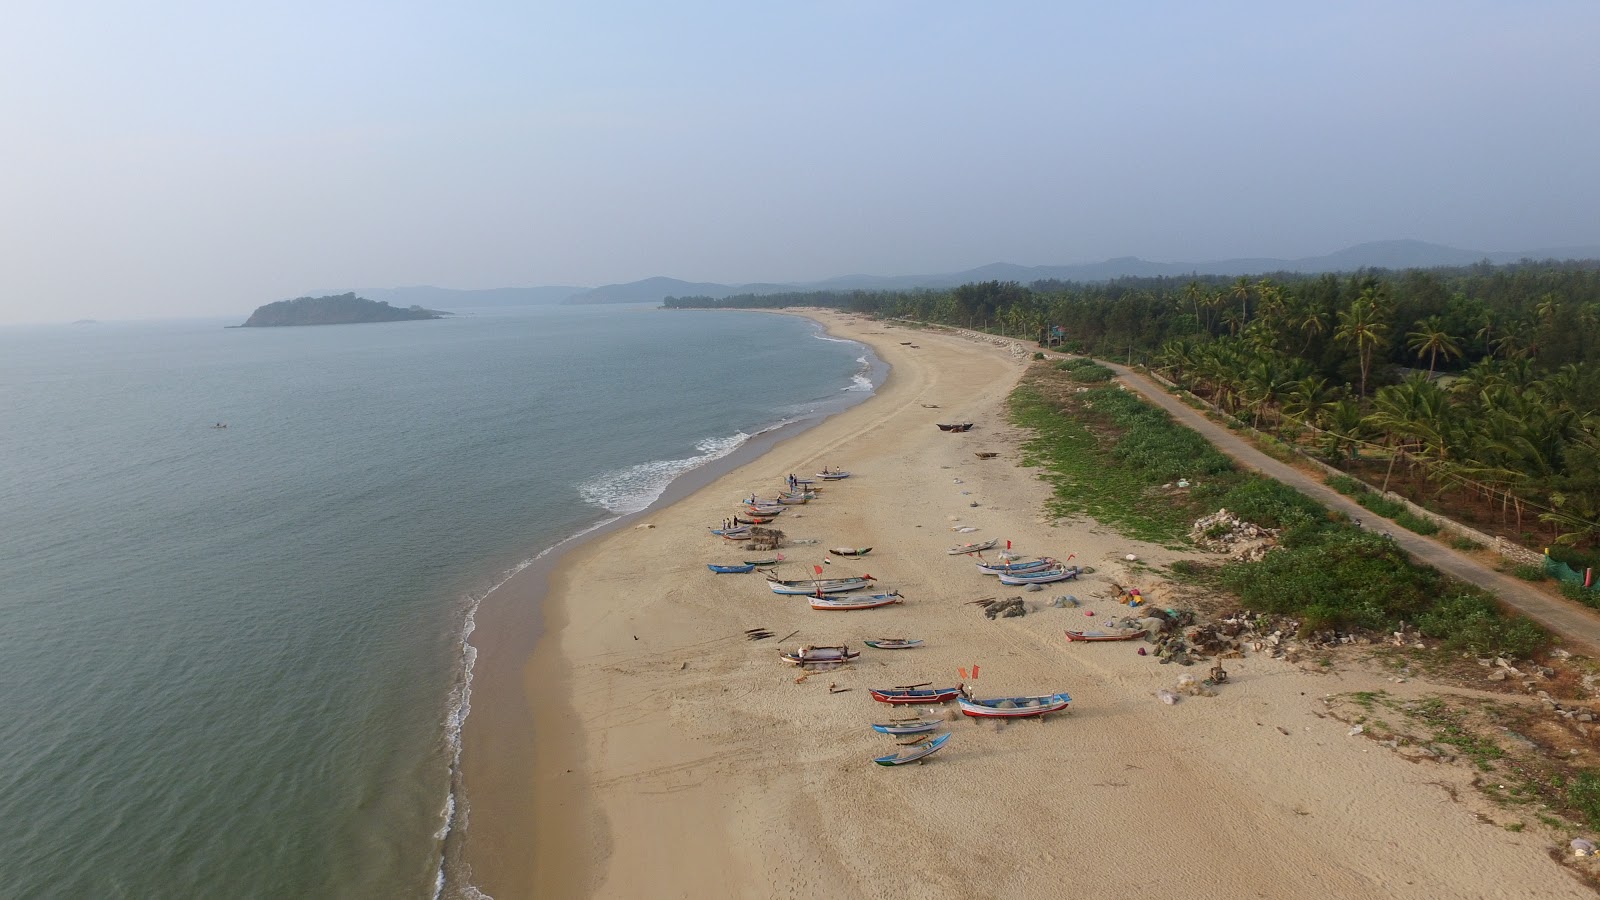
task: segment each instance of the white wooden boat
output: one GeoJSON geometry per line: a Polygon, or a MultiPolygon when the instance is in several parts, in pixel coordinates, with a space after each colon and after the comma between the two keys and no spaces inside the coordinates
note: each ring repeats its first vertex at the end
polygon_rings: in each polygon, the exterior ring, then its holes
{"type": "Polygon", "coordinates": [[[997,543],[997,539],[987,539],[989,540],[962,544],[952,547],[947,552],[951,555],[957,555],[992,549],[997,543]]]}
{"type": "Polygon", "coordinates": [[[1006,719],[1038,717],[1067,709],[1071,701],[1070,696],[1064,692],[1050,695],[1000,698],[980,700],[956,697],[962,713],[970,717],[1006,719]]]}

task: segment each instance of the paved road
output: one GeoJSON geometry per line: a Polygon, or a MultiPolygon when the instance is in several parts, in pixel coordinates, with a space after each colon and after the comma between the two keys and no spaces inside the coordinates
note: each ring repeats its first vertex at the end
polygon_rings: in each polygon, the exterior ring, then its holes
{"type": "MultiPolygon", "coordinates": [[[[1414,557],[1464,582],[1491,590],[1505,605],[1525,615],[1561,637],[1571,650],[1600,657],[1600,613],[1578,604],[1546,595],[1516,578],[1501,573],[1436,542],[1391,523],[1390,532],[1396,542],[1414,557]]],[[[1314,478],[1259,451],[1232,432],[1179,401],[1156,382],[1125,367],[1100,360],[1119,374],[1123,383],[1173,415],[1176,420],[1193,429],[1245,467],[1292,486],[1326,506],[1355,518],[1376,516],[1314,478]]]]}

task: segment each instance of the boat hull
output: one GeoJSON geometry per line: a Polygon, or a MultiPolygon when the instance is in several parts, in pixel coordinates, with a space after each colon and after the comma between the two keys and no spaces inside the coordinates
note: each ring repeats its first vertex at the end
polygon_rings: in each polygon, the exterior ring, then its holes
{"type": "Polygon", "coordinates": [[[935,753],[947,743],[951,735],[947,733],[901,753],[877,757],[872,761],[881,766],[896,766],[919,761],[935,753]]]}
{"type": "Polygon", "coordinates": [[[946,552],[951,555],[960,555],[990,549],[997,544],[997,539],[990,539],[990,540],[959,545],[951,548],[946,552]]]}
{"type": "Polygon", "coordinates": [[[961,695],[962,686],[941,689],[918,689],[906,688],[884,689],[870,689],[869,693],[875,701],[893,705],[934,704],[947,702],[961,695]]]}
{"type": "Polygon", "coordinates": [[[872,729],[880,733],[895,735],[922,733],[936,729],[942,724],[942,720],[919,720],[914,722],[871,724],[872,729]]]}
{"type": "Polygon", "coordinates": [[[754,570],[754,564],[732,565],[725,565],[707,564],[709,569],[714,573],[721,574],[737,574],[748,573],[754,570]]]}
{"type": "Polygon", "coordinates": [[[843,581],[782,581],[769,579],[768,583],[771,590],[776,594],[789,595],[807,595],[841,593],[864,589],[871,583],[866,579],[843,581]]]}
{"type": "Polygon", "coordinates": [[[1141,638],[1148,633],[1146,629],[1139,629],[1122,632],[1088,631],[1077,631],[1067,630],[1065,634],[1068,642],[1126,641],[1141,638]]]}
{"type": "Polygon", "coordinates": [[[922,646],[924,641],[920,639],[867,639],[862,642],[867,646],[875,649],[890,650],[911,649],[922,646]]]}
{"type": "Polygon", "coordinates": [[[843,597],[835,599],[821,598],[813,598],[810,603],[812,609],[827,611],[831,610],[844,611],[875,608],[902,603],[904,599],[897,594],[880,594],[871,596],[857,597],[843,597]]]}
{"type": "Polygon", "coordinates": [[[1004,574],[998,576],[1002,584],[1015,586],[1031,584],[1043,584],[1076,579],[1081,572],[1077,568],[1050,570],[1038,573],[1004,574]]]}
{"type": "Polygon", "coordinates": [[[970,700],[963,697],[957,700],[963,714],[975,718],[1013,719],[1020,718],[1041,717],[1050,713],[1062,711],[1069,707],[1071,699],[1066,693],[1033,697],[999,698],[988,700],[970,700]],[[1008,701],[1017,705],[1009,708],[1002,708],[997,705],[1008,701]],[[1036,702],[1035,706],[1025,705],[1036,702]]]}

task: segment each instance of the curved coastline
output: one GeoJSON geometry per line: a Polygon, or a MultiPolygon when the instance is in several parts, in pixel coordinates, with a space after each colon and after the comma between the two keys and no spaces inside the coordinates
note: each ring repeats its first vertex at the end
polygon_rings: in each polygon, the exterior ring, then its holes
{"type": "Polygon", "coordinates": [[[438,896],[486,897],[563,896],[589,882],[595,862],[604,856],[604,821],[584,804],[581,778],[559,779],[536,786],[535,772],[582,772],[581,739],[574,726],[576,712],[558,638],[567,621],[564,592],[551,590],[577,551],[648,516],[671,507],[770,452],[775,447],[856,408],[870,404],[892,377],[892,369],[869,342],[833,336],[822,317],[802,311],[731,311],[791,315],[815,322],[826,339],[862,344],[867,372],[817,412],[759,431],[734,451],[675,477],[659,497],[642,510],[615,515],[566,538],[539,553],[483,597],[470,616],[470,669],[464,677],[471,690],[471,712],[460,726],[460,759],[451,798],[456,807],[446,836],[438,896]],[[561,867],[537,865],[526,849],[530,842],[538,848],[532,856],[561,860],[561,867]],[[584,841],[572,826],[576,817],[585,820],[584,841]]]}

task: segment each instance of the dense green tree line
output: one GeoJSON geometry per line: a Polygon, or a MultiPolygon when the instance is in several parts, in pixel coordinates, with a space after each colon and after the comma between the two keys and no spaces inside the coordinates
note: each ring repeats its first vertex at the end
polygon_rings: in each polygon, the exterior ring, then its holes
{"type": "Polygon", "coordinates": [[[1434,488],[1492,502],[1517,530],[1536,529],[1567,543],[1593,546],[1600,537],[1600,366],[1600,270],[1600,263],[1523,262],[1517,265],[1313,275],[1280,274],[1264,277],[1127,278],[1105,283],[976,283],[945,290],[821,292],[705,298],[668,298],[669,308],[824,306],[873,315],[984,329],[1107,358],[1147,363],[1255,425],[1318,447],[1332,461],[1348,461],[1361,452],[1425,475],[1434,488]]]}

